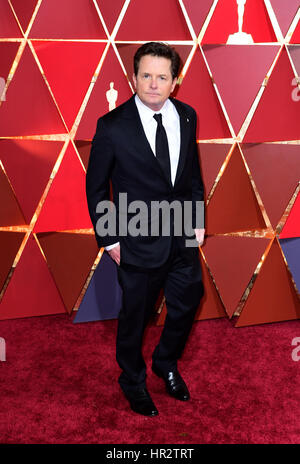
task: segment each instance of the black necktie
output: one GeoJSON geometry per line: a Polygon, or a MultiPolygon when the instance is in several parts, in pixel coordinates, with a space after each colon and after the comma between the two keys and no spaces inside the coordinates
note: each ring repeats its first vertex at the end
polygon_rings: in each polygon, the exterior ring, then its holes
{"type": "Polygon", "coordinates": [[[157,123],[156,139],[155,144],[156,156],[163,170],[167,176],[171,183],[171,171],[170,162],[169,149],[166,131],[162,123],[162,114],[158,113],[153,116],[157,123]]]}

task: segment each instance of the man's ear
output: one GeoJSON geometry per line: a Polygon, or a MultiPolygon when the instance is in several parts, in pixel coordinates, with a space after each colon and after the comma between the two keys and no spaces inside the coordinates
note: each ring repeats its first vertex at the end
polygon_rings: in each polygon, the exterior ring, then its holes
{"type": "Polygon", "coordinates": [[[137,78],[136,80],[136,76],[134,73],[132,76],[134,84],[135,89],[136,88],[137,78]]]}
{"type": "Polygon", "coordinates": [[[177,83],[178,78],[176,76],[173,80],[171,90],[171,94],[173,92],[177,83]]]}

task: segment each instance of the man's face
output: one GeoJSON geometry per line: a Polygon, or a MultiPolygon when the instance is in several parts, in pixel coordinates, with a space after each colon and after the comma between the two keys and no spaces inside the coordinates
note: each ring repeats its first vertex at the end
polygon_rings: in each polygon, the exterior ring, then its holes
{"type": "Polygon", "coordinates": [[[171,60],[163,57],[149,55],[145,55],[140,59],[137,77],[134,73],[133,79],[137,95],[143,103],[154,111],[159,111],[174,89],[176,84],[177,78],[172,79],[171,68],[171,60]]]}

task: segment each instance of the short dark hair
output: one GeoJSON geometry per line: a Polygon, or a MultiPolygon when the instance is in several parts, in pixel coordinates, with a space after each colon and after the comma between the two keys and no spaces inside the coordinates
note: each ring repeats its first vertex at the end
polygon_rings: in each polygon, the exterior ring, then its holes
{"type": "Polygon", "coordinates": [[[171,72],[173,80],[178,76],[181,63],[181,60],[179,55],[175,49],[169,45],[162,42],[148,42],[139,47],[134,56],[134,72],[137,76],[140,61],[143,56],[149,55],[167,58],[171,61],[171,72]]]}

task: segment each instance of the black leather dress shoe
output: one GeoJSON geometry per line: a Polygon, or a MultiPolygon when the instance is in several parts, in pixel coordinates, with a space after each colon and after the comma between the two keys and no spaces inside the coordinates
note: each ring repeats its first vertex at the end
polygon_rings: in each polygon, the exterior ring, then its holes
{"type": "Polygon", "coordinates": [[[165,374],[161,371],[153,364],[152,367],[153,372],[159,377],[163,378],[165,382],[166,388],[168,393],[173,397],[177,399],[182,401],[186,401],[190,399],[190,395],[187,387],[184,381],[179,373],[177,369],[170,371],[165,374]]]}
{"type": "Polygon", "coordinates": [[[125,395],[128,400],[130,404],[131,409],[135,412],[142,415],[149,416],[154,416],[158,415],[158,411],[153,402],[151,398],[149,393],[146,388],[140,388],[133,392],[127,393],[126,391],[125,395]]]}

